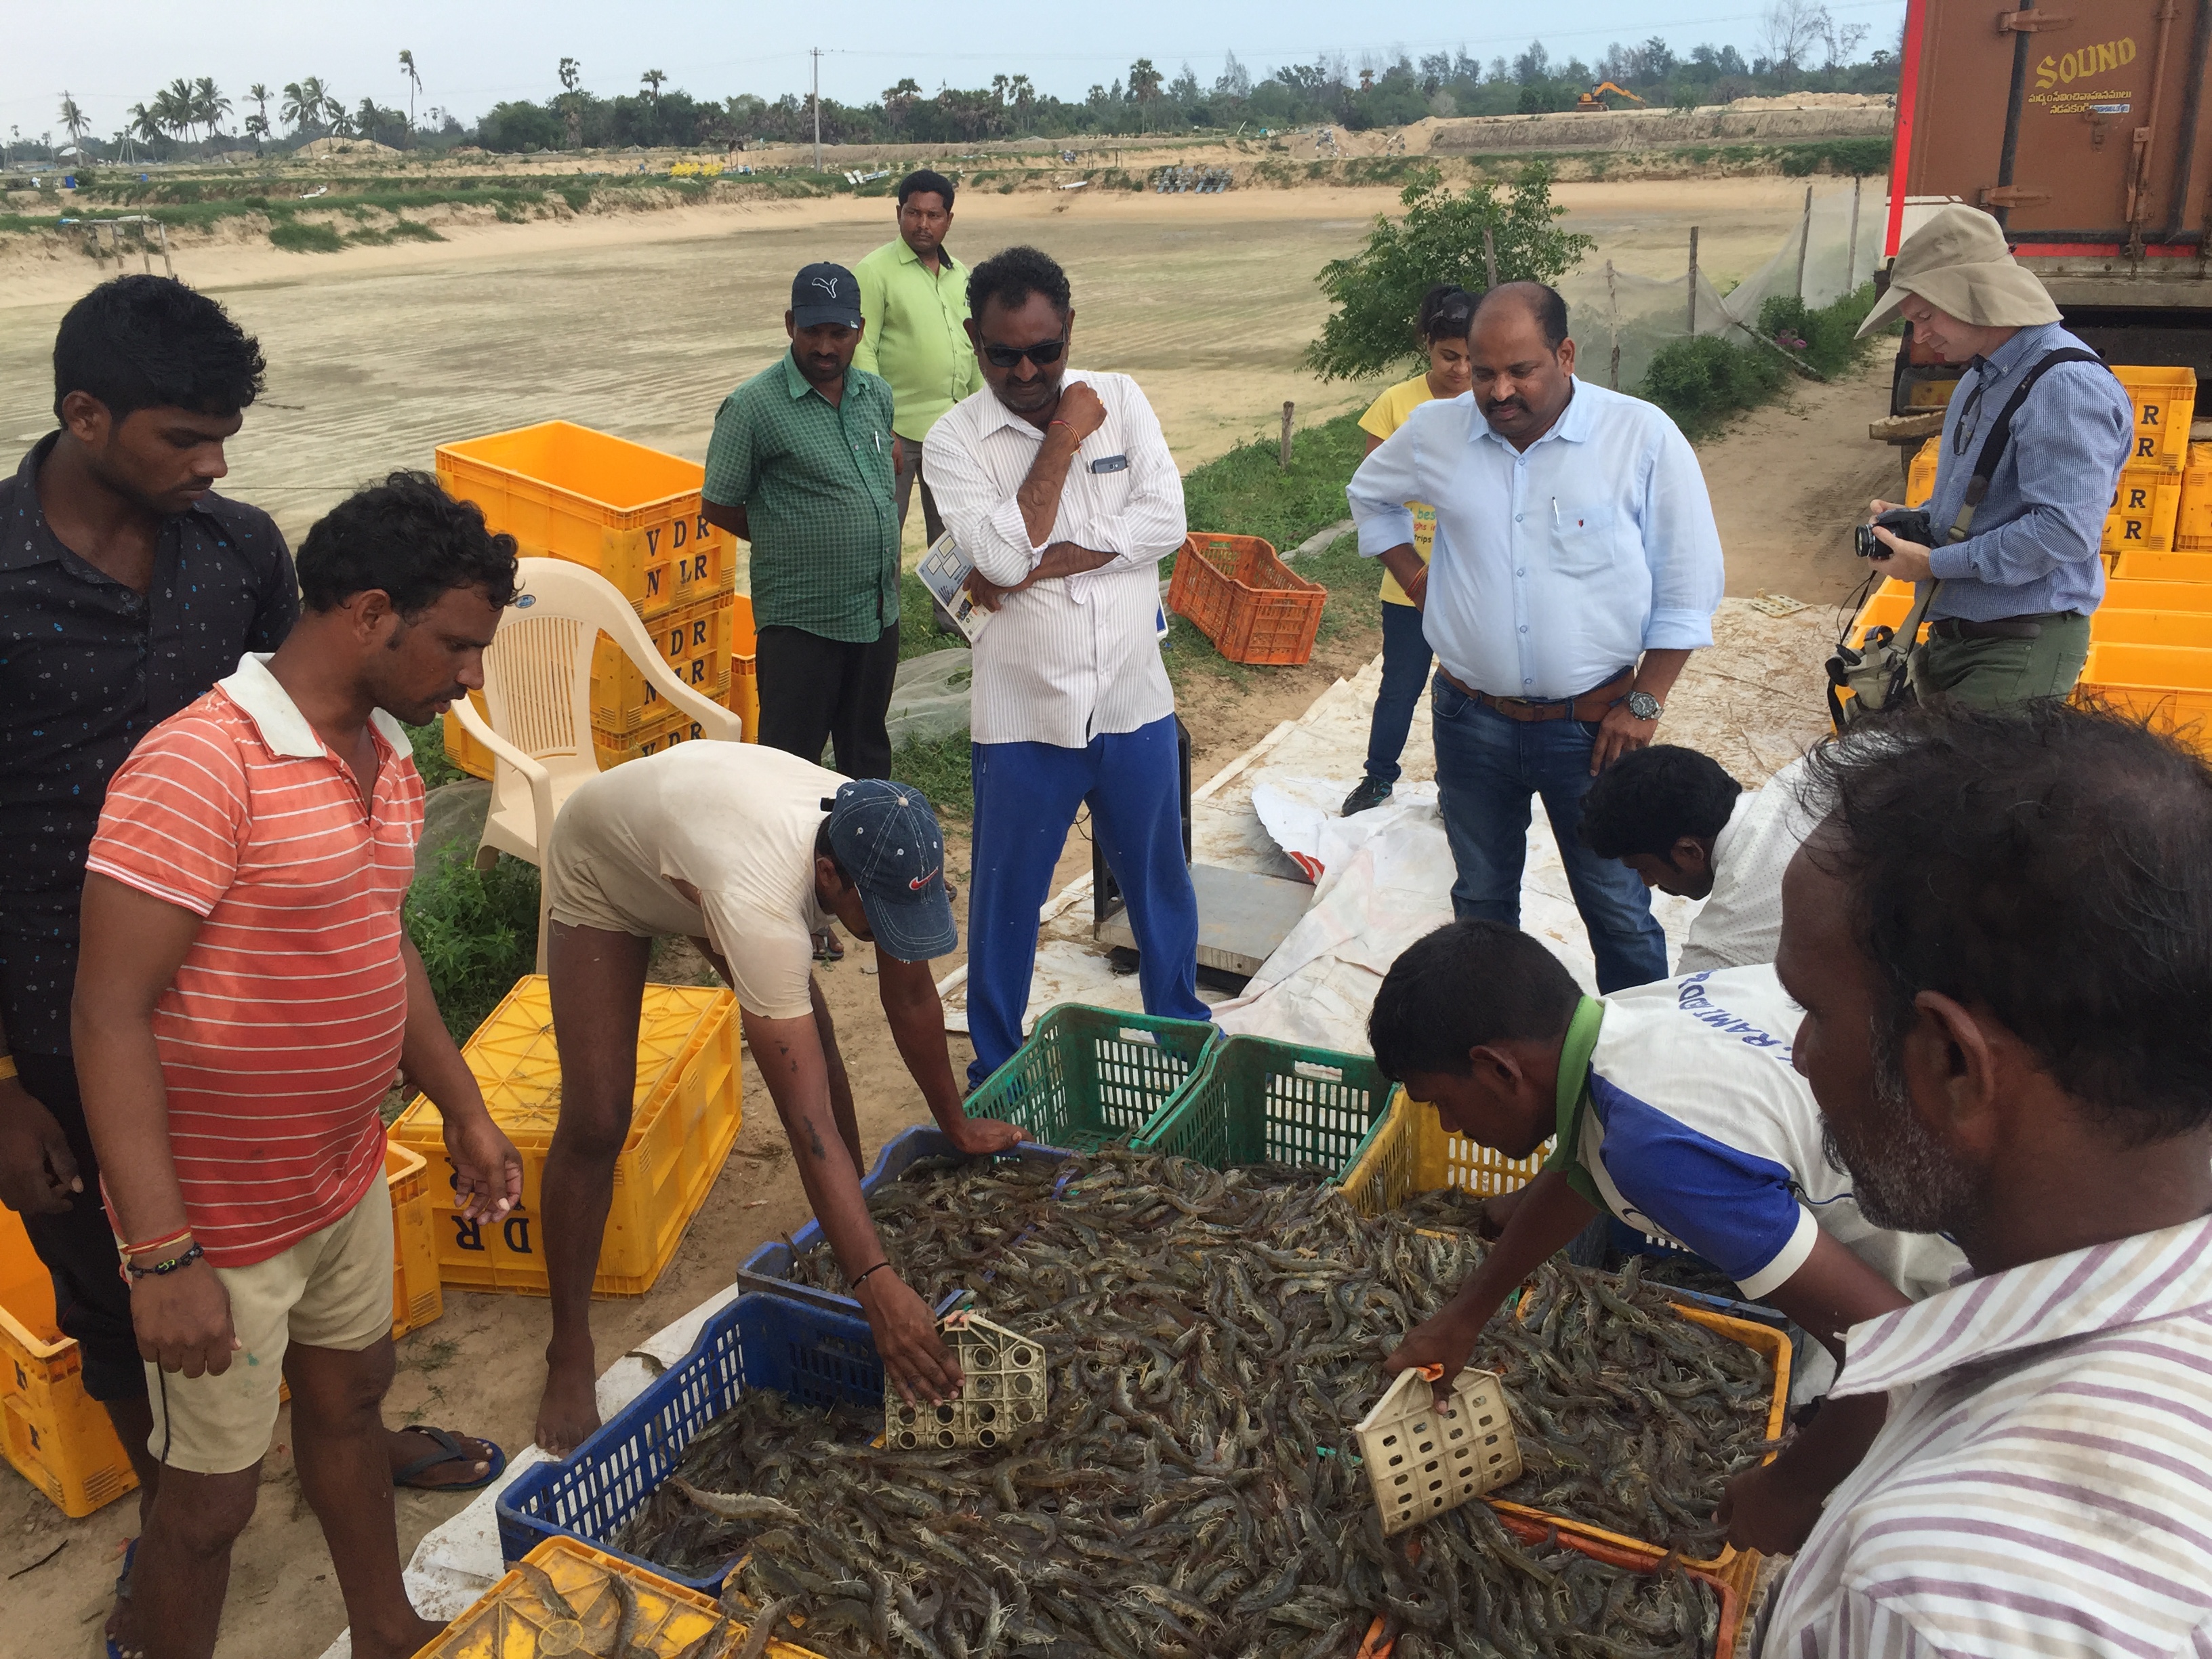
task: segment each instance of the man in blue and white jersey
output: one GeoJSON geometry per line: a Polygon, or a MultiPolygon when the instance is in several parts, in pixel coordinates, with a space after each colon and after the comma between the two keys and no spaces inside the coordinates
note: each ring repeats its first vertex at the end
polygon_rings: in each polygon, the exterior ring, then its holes
{"type": "MultiPolygon", "coordinates": [[[[1415,1099],[1433,1102],[1446,1127],[1510,1158],[1526,1158],[1556,1139],[1542,1172],[1518,1192],[1486,1201],[1483,1231],[1498,1243],[1443,1310],[1415,1329],[1382,1363],[1388,1371],[1437,1364],[1449,1378],[1468,1363],[1488,1321],[1526,1277],[1601,1212],[1706,1257],[1750,1295],[1785,1312],[1840,1358],[1844,1331],[1948,1287],[1965,1259],[1946,1238],[1880,1229],[1862,1214],[1839,1160],[1828,1157],[1818,1105],[1794,1066],[1790,1042],[1802,1015],[1767,965],[1702,972],[1589,999],[1539,940],[1499,923],[1468,920],[1436,931],[1398,957],[1376,998],[1369,1030],[1377,1064],[1415,1099]]],[[[1825,1493],[1854,1466],[1883,1420],[1882,1399],[1830,1402],[1773,1462],[1731,1481],[1728,1519],[1738,1547],[1788,1551],[1810,1529],[1825,1493]]]]}

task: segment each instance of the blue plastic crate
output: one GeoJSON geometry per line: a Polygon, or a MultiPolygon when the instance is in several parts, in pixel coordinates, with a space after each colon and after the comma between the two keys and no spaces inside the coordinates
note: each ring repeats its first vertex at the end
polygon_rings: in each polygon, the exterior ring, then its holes
{"type": "Polygon", "coordinates": [[[658,1378],[564,1461],[532,1466],[507,1487],[495,1504],[501,1553],[512,1564],[546,1539],[564,1533],[678,1584],[718,1595],[727,1566],[708,1576],[690,1578],[615,1548],[610,1539],[678,1466],[690,1441],[748,1389],[771,1389],[804,1404],[823,1407],[842,1403],[878,1412],[883,1401],[884,1372],[866,1322],[783,1297],[755,1293],[742,1296],[708,1319],[691,1353],[658,1378]]]}
{"type": "MultiPolygon", "coordinates": [[[[855,1298],[794,1283],[790,1278],[795,1254],[811,1249],[823,1237],[819,1222],[811,1218],[788,1240],[778,1239],[764,1243],[747,1256],[738,1269],[737,1282],[747,1290],[781,1296],[847,1316],[860,1317],[860,1304],[855,1298]]],[[[921,1160],[954,1153],[949,1138],[935,1127],[916,1127],[902,1133],[884,1146],[872,1170],[860,1184],[864,1197],[871,1196],[884,1184],[897,1180],[921,1160]]],[[[1000,1156],[1042,1161],[1065,1161],[1075,1156],[1065,1150],[1023,1142],[1015,1151],[1000,1156]]],[[[941,1318],[961,1297],[956,1291],[942,1300],[936,1310],[941,1318]]]]}

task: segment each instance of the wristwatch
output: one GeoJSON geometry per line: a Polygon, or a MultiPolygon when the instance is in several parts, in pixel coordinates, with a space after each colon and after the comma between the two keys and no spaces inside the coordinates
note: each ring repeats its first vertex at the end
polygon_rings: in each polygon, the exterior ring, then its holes
{"type": "Polygon", "coordinates": [[[1663,704],[1650,693],[1638,690],[1632,690],[1624,700],[1630,714],[1639,720],[1656,721],[1663,712],[1663,704]]]}

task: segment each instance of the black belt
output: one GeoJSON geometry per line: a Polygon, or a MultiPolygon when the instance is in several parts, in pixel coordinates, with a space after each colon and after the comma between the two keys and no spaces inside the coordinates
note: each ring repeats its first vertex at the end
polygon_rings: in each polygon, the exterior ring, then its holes
{"type": "Polygon", "coordinates": [[[1939,618],[1928,626],[1931,638],[1972,640],[2002,639],[2033,640],[2039,637],[2045,627],[2075,618],[2079,614],[2069,611],[1978,621],[1955,617],[1939,618]]]}

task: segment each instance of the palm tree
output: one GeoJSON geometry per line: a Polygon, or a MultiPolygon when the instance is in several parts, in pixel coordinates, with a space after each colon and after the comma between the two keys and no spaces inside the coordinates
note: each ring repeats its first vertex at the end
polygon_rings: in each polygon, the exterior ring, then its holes
{"type": "Polygon", "coordinates": [[[203,76],[198,78],[192,89],[192,105],[195,118],[207,128],[211,135],[220,131],[223,118],[234,110],[232,100],[220,92],[211,77],[203,76]]]}
{"type": "Polygon", "coordinates": [[[333,137],[348,137],[354,136],[353,120],[342,106],[334,106],[329,115],[329,125],[333,137]]]}
{"type": "Polygon", "coordinates": [[[84,134],[90,125],[66,88],[60,106],[59,117],[70,135],[72,144],[82,152],[84,134]]]}
{"type": "Polygon", "coordinates": [[[403,49],[398,52],[398,63],[410,83],[410,94],[408,123],[410,131],[415,126],[416,98],[421,88],[421,81],[411,50],[403,49]]]}
{"type": "Polygon", "coordinates": [[[269,134],[270,127],[265,115],[257,112],[246,117],[243,125],[245,133],[253,139],[257,155],[261,153],[263,143],[269,134]]]}
{"type": "Polygon", "coordinates": [[[177,78],[156,94],[152,110],[163,128],[181,139],[191,133],[198,124],[192,87],[182,78],[177,78]]]}
{"type": "Polygon", "coordinates": [[[309,76],[295,82],[287,83],[283,89],[283,100],[280,106],[280,118],[295,131],[307,125],[322,124],[326,118],[326,106],[332,103],[325,83],[319,77],[309,76]]]}
{"type": "Polygon", "coordinates": [[[641,84],[645,87],[648,98],[657,106],[660,88],[668,78],[666,73],[653,68],[644,72],[641,77],[641,84]]]}
{"type": "Polygon", "coordinates": [[[261,131],[265,135],[269,130],[267,117],[267,106],[272,95],[264,83],[254,82],[249,88],[246,97],[255,104],[261,118],[261,131]]]}
{"type": "MultiPolygon", "coordinates": [[[[157,149],[165,130],[161,117],[154,110],[150,110],[146,103],[141,102],[130,106],[126,112],[131,123],[125,131],[131,137],[144,141],[150,148],[157,149]]],[[[158,94],[155,101],[157,107],[160,102],[158,94]]]]}
{"type": "Polygon", "coordinates": [[[373,98],[365,96],[352,120],[360,137],[374,142],[379,126],[386,125],[382,118],[383,113],[374,103],[373,98]]]}
{"type": "Polygon", "coordinates": [[[581,111],[578,90],[580,82],[580,67],[578,60],[564,56],[560,59],[558,75],[564,89],[562,98],[568,137],[568,147],[572,149],[580,149],[581,111]]]}

